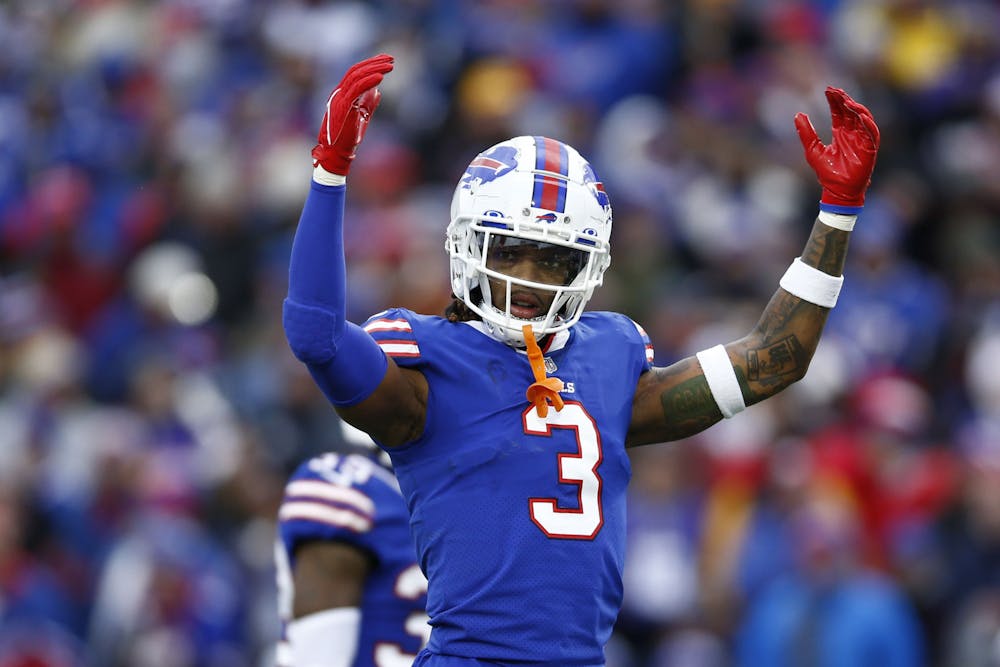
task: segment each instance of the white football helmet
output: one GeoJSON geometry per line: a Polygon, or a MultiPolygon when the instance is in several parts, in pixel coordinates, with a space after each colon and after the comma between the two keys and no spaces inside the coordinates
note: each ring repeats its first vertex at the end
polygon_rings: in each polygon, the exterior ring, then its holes
{"type": "Polygon", "coordinates": [[[572,146],[541,136],[519,136],[497,144],[476,156],[455,188],[446,240],[451,269],[451,286],[455,295],[481,317],[487,331],[499,341],[516,346],[525,345],[522,326],[529,323],[536,338],[566,329],[578,321],[595,288],[603,283],[603,274],[610,264],[610,240],[612,213],[609,199],[590,164],[572,146]],[[510,246],[530,245],[535,253],[557,254],[567,276],[564,285],[533,281],[506,275],[490,257],[510,246]],[[528,318],[512,315],[512,294],[519,286],[555,294],[548,310],[528,318]],[[505,289],[504,307],[493,306],[494,289],[505,289]]]}

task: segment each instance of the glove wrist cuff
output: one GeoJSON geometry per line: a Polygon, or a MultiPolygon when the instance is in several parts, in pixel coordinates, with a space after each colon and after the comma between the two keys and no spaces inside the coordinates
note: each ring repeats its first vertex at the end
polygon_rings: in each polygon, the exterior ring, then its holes
{"type": "Polygon", "coordinates": [[[821,210],[818,215],[818,220],[822,223],[833,228],[848,232],[852,231],[857,220],[857,215],[848,215],[821,210]]]}
{"type": "Polygon", "coordinates": [[[346,175],[342,175],[329,172],[320,165],[314,167],[312,179],[313,181],[322,185],[335,186],[345,185],[346,181],[346,175]]]}
{"type": "Polygon", "coordinates": [[[829,203],[821,200],[819,207],[821,212],[825,212],[843,215],[858,215],[864,208],[863,203],[859,205],[848,205],[829,203]]]}

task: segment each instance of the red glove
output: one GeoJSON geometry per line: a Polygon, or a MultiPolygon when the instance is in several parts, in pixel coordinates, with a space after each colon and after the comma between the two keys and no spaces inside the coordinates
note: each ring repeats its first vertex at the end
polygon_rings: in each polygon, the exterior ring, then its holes
{"type": "Polygon", "coordinates": [[[347,70],[342,80],[329,96],[327,107],[318,134],[318,144],[312,149],[313,167],[320,166],[329,173],[346,176],[371,117],[379,103],[381,95],[376,87],[383,79],[384,75],[393,69],[393,57],[387,54],[381,54],[357,63],[347,70]]]}
{"type": "Polygon", "coordinates": [[[830,145],[823,145],[807,115],[802,113],[796,114],[794,123],[805,152],[806,160],[815,173],[822,188],[820,209],[843,214],[857,214],[864,205],[865,192],[869,185],[880,142],[879,130],[871,113],[867,108],[856,102],[841,89],[827,87],[826,94],[832,116],[832,139],[830,145]]]}

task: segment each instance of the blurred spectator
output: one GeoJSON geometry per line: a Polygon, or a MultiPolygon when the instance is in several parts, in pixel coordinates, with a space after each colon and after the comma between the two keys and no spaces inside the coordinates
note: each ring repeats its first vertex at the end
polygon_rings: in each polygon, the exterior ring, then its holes
{"type": "Polygon", "coordinates": [[[89,641],[96,665],[138,667],[233,667],[248,664],[253,644],[247,635],[247,590],[243,587],[241,567],[227,548],[212,539],[190,516],[153,509],[138,516],[135,526],[119,542],[108,558],[97,590],[89,641]]]}
{"type": "Polygon", "coordinates": [[[920,564],[921,587],[916,590],[916,599],[927,608],[926,617],[933,619],[932,634],[945,665],[985,665],[995,663],[997,640],[1000,635],[996,604],[1000,590],[1000,442],[994,434],[969,429],[962,441],[962,485],[953,502],[943,511],[920,543],[914,562],[920,564]]]}
{"type": "Polygon", "coordinates": [[[790,546],[794,555],[794,565],[750,599],[736,638],[737,665],[797,665],[871,667],[916,667],[925,664],[925,648],[919,623],[912,605],[890,578],[864,567],[859,549],[860,524],[851,498],[838,489],[818,486],[790,516],[790,546]]]}

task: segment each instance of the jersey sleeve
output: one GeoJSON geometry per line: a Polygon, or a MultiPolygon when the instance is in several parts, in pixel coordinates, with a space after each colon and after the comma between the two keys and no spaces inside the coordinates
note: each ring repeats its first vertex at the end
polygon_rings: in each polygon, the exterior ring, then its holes
{"type": "Polygon", "coordinates": [[[401,308],[393,308],[374,315],[364,323],[363,328],[376,342],[386,355],[394,360],[396,364],[402,367],[417,368],[424,364],[414,323],[416,319],[411,312],[401,308]]]}
{"type": "Polygon", "coordinates": [[[308,460],[299,466],[286,485],[278,516],[279,532],[284,547],[290,558],[294,558],[295,549],[300,544],[311,541],[333,541],[346,542],[377,556],[378,550],[374,533],[377,510],[376,499],[363,485],[354,483],[350,474],[331,474],[322,470],[335,470],[343,458],[334,453],[308,460]]]}
{"type": "Polygon", "coordinates": [[[644,354],[646,362],[646,367],[644,372],[649,370],[653,367],[654,361],[654,349],[650,339],[643,327],[634,321],[630,320],[638,332],[643,343],[644,347],[644,354]]]}

